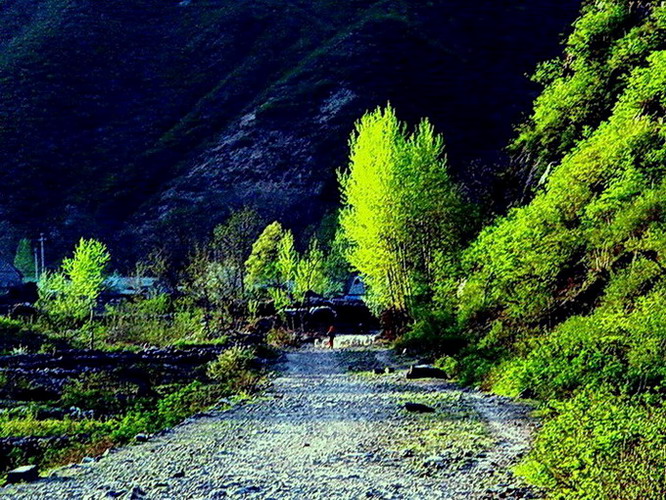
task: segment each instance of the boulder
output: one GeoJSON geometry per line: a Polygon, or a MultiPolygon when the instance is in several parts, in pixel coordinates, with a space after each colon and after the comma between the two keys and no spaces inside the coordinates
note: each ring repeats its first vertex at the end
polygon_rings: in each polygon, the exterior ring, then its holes
{"type": "Polygon", "coordinates": [[[448,378],[446,372],[430,365],[412,365],[406,375],[407,379],[434,378],[444,379],[448,378]]]}
{"type": "Polygon", "coordinates": [[[22,466],[12,470],[7,473],[7,483],[11,484],[23,482],[27,482],[36,481],[39,477],[39,471],[37,465],[29,465],[25,466],[22,466]]]}
{"type": "Polygon", "coordinates": [[[404,404],[404,408],[408,411],[414,413],[434,413],[435,409],[429,406],[423,404],[417,403],[413,403],[409,402],[404,404]]]}
{"type": "Polygon", "coordinates": [[[140,500],[146,497],[146,492],[139,486],[135,486],[123,497],[127,500],[140,500]]]}

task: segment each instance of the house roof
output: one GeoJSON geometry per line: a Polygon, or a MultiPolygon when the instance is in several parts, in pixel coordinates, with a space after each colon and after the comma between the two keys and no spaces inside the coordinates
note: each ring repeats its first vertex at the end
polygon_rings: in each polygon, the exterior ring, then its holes
{"type": "Polygon", "coordinates": [[[156,278],[146,277],[131,277],[115,275],[108,277],[105,281],[105,285],[108,291],[125,295],[134,295],[143,290],[154,288],[158,281],[156,278]]]}
{"type": "Polygon", "coordinates": [[[0,259],[0,287],[4,288],[21,285],[23,281],[23,277],[21,272],[8,262],[0,259]]]}
{"type": "Polygon", "coordinates": [[[365,295],[365,286],[362,279],[360,275],[354,275],[350,280],[348,286],[347,296],[361,297],[365,295]]]}

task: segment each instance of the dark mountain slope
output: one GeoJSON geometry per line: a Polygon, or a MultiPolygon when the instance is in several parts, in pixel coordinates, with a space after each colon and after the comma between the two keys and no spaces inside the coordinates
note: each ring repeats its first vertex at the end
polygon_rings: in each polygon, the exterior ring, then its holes
{"type": "Polygon", "coordinates": [[[161,239],[163,226],[174,239],[202,234],[233,207],[253,202],[270,217],[293,213],[292,224],[313,222],[335,198],[334,169],[344,163],[346,138],[354,122],[367,108],[392,100],[404,119],[414,120],[427,114],[446,135],[454,168],[462,180],[469,180],[468,165],[473,160],[496,161],[522,111],[526,110],[535,93],[523,75],[556,51],[560,34],[574,17],[579,1],[500,2],[487,0],[434,2],[368,1],[331,2],[219,1],[175,1],[5,0],[0,3],[0,207],[17,231],[6,231],[5,240],[46,230],[55,244],[67,247],[80,233],[128,243],[161,239]]]}

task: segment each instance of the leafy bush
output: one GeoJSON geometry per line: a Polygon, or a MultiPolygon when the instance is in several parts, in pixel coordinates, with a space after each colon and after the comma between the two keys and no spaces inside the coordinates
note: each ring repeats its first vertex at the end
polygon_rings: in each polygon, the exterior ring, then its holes
{"type": "Polygon", "coordinates": [[[129,441],[137,435],[141,433],[149,433],[158,431],[160,428],[160,420],[156,411],[147,409],[136,409],[128,412],[119,419],[114,421],[114,426],[109,434],[111,439],[117,443],[124,443],[129,441]]]}
{"type": "Polygon", "coordinates": [[[204,384],[198,381],[194,381],[188,385],[176,391],[161,399],[157,405],[157,413],[159,420],[160,426],[170,427],[195,413],[206,409],[215,404],[222,397],[229,394],[225,387],[217,384],[204,384]]]}
{"type": "Polygon", "coordinates": [[[60,404],[64,407],[76,407],[86,410],[94,410],[96,414],[105,415],[117,413],[133,405],[138,397],[138,386],[121,382],[103,373],[90,373],[82,376],[66,384],[61,395],[60,404]]]}
{"type": "Polygon", "coordinates": [[[257,385],[261,378],[255,366],[256,362],[254,351],[250,349],[236,346],[225,351],[214,361],[209,364],[207,372],[210,378],[219,384],[230,393],[244,393],[253,390],[257,385]]]}
{"type": "Polygon", "coordinates": [[[277,328],[273,328],[267,333],[266,341],[270,346],[277,347],[297,347],[301,344],[299,335],[295,332],[286,328],[279,327],[277,328]]]}
{"type": "Polygon", "coordinates": [[[525,461],[518,467],[517,472],[535,484],[549,489],[552,498],[573,499],[633,499],[662,498],[666,488],[666,469],[663,465],[666,461],[666,410],[645,403],[649,398],[618,396],[609,388],[580,391],[573,399],[562,402],[553,402],[546,422],[537,438],[533,449],[525,461]]]}
{"type": "Polygon", "coordinates": [[[490,383],[486,380],[488,376],[497,365],[499,360],[503,359],[506,353],[497,350],[491,351],[473,348],[468,350],[463,351],[459,357],[459,361],[457,369],[457,378],[463,385],[480,384],[485,389],[489,389],[490,383]]]}
{"type": "Polygon", "coordinates": [[[444,356],[435,360],[435,367],[439,368],[445,372],[450,379],[458,375],[460,366],[458,361],[455,357],[449,356],[444,356]]]}
{"type": "Polygon", "coordinates": [[[459,353],[462,348],[466,345],[466,339],[460,334],[455,322],[455,318],[448,314],[442,313],[433,313],[418,320],[411,326],[407,332],[396,341],[396,348],[401,349],[408,349],[412,351],[426,351],[438,355],[454,355],[459,353]]]}

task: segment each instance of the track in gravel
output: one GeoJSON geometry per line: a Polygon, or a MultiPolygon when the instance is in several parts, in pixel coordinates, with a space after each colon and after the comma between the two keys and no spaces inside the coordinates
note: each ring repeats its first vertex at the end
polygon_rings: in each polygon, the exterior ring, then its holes
{"type": "MultiPolygon", "coordinates": [[[[527,449],[534,423],[528,416],[528,409],[511,401],[461,389],[452,384],[433,380],[406,380],[399,361],[387,350],[307,350],[287,352],[281,369],[271,388],[254,401],[226,410],[212,410],[142,444],[126,447],[93,463],[60,469],[36,483],[0,489],[0,497],[47,499],[111,498],[184,499],[251,498],[272,499],[336,499],[367,498],[392,499],[489,498],[532,498],[534,493],[519,485],[508,470],[527,449]],[[405,436],[416,436],[430,425],[428,418],[448,418],[461,407],[488,433],[490,447],[453,466],[425,467],[426,458],[411,450],[405,436]],[[435,417],[408,413],[400,406],[405,397],[442,395],[457,408],[445,408],[438,403],[435,417]],[[351,366],[357,369],[379,365],[399,368],[394,375],[358,376],[348,371],[351,366]]],[[[441,442],[442,452],[446,457],[446,441],[441,442]]],[[[461,425],[459,440],[466,439],[461,425]]]]}

